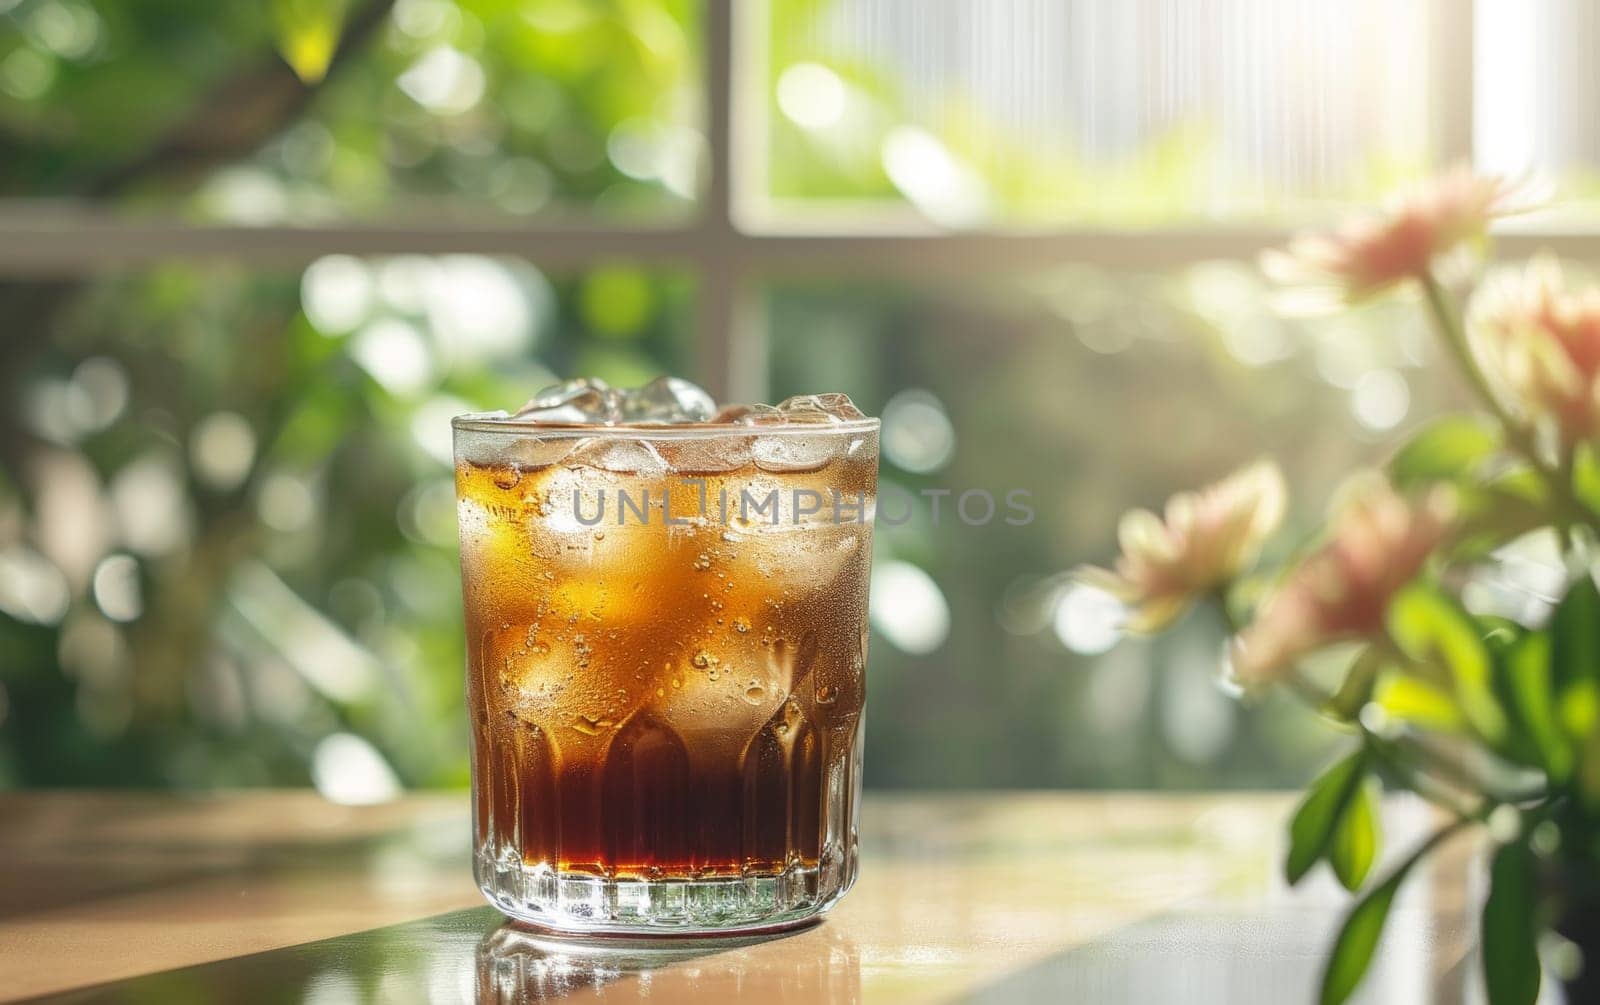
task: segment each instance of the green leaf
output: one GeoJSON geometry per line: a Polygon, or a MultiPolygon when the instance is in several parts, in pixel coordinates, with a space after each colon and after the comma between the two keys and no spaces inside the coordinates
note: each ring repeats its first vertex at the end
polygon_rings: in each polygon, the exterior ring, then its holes
{"type": "Polygon", "coordinates": [[[1577,499],[1592,511],[1600,514],[1600,458],[1597,458],[1594,445],[1586,442],[1578,445],[1574,452],[1572,484],[1573,492],[1577,499]]]}
{"type": "Polygon", "coordinates": [[[1578,792],[1585,805],[1591,809],[1600,808],[1600,683],[1589,678],[1572,683],[1562,691],[1557,701],[1557,716],[1565,733],[1575,745],[1574,774],[1576,778],[1578,792]]]}
{"type": "Polygon", "coordinates": [[[1424,427],[1399,449],[1387,465],[1391,481],[1403,491],[1428,482],[1466,480],[1500,448],[1503,433],[1497,423],[1487,417],[1468,415],[1448,415],[1424,427]]]}
{"type": "Polygon", "coordinates": [[[1392,718],[1425,728],[1448,732],[1460,731],[1466,725],[1456,704],[1449,693],[1415,677],[1405,676],[1390,676],[1380,684],[1372,700],[1392,718]]]}
{"type": "Polygon", "coordinates": [[[1367,647],[1354,659],[1337,691],[1326,703],[1325,710],[1343,721],[1353,721],[1363,707],[1371,698],[1384,664],[1384,658],[1377,648],[1367,647]]]}
{"type": "Polygon", "coordinates": [[[1483,909],[1481,953],[1490,1005],[1532,1005],[1538,997],[1541,977],[1536,942],[1539,929],[1536,861],[1525,839],[1520,839],[1500,848],[1494,855],[1490,870],[1490,890],[1483,909]]]}
{"type": "Polygon", "coordinates": [[[1482,738],[1493,746],[1503,741],[1506,730],[1505,716],[1493,692],[1492,663],[1479,628],[1457,602],[1434,588],[1420,583],[1403,588],[1390,604],[1388,621],[1391,635],[1407,656],[1420,663],[1437,665],[1447,670],[1465,719],[1482,738]]]}
{"type": "Polygon", "coordinates": [[[1600,688],[1595,681],[1582,680],[1569,685],[1561,693],[1557,703],[1559,721],[1568,735],[1575,740],[1580,740],[1600,730],[1600,688]]]}
{"type": "Polygon", "coordinates": [[[1457,484],[1460,512],[1450,546],[1451,553],[1459,558],[1481,557],[1506,543],[1551,523],[1551,501],[1549,487],[1544,475],[1531,467],[1519,466],[1500,472],[1481,484],[1457,484]]]}
{"type": "Polygon", "coordinates": [[[1578,793],[1586,808],[1592,813],[1600,809],[1600,732],[1592,732],[1580,740],[1575,773],[1578,783],[1578,793]]]}
{"type": "Polygon", "coordinates": [[[1343,814],[1357,790],[1366,768],[1365,750],[1359,750],[1329,767],[1313,782],[1291,820],[1290,829],[1290,844],[1285,867],[1287,882],[1292,885],[1298,882],[1324,855],[1343,814]]]}
{"type": "Polygon", "coordinates": [[[1600,593],[1591,577],[1585,573],[1579,577],[1557,607],[1550,621],[1549,630],[1552,639],[1551,664],[1554,682],[1559,689],[1585,679],[1600,679],[1600,593]]]}
{"type": "Polygon", "coordinates": [[[1590,809],[1600,807],[1600,595],[1591,576],[1585,574],[1580,576],[1557,607],[1547,628],[1551,640],[1550,673],[1556,720],[1575,746],[1573,764],[1579,796],[1590,809]]]}
{"type": "Polygon", "coordinates": [[[1519,623],[1504,616],[1481,614],[1474,617],[1486,646],[1492,655],[1497,655],[1511,646],[1528,631],[1519,623]]]}
{"type": "Polygon", "coordinates": [[[1529,633],[1501,653],[1496,662],[1503,695],[1521,734],[1534,751],[1536,763],[1545,770],[1553,783],[1559,784],[1568,777],[1572,766],[1572,748],[1559,723],[1551,678],[1551,638],[1545,633],[1529,633]]]}
{"type": "Polygon", "coordinates": [[[1487,486],[1494,495],[1506,500],[1516,500],[1532,507],[1545,508],[1551,500],[1550,488],[1541,472],[1525,464],[1510,468],[1490,479],[1487,486]]]}
{"type": "Polygon", "coordinates": [[[1388,878],[1368,891],[1350,911],[1336,939],[1323,974],[1319,998],[1321,1005],[1341,1005],[1359,984],[1370,963],[1395,896],[1403,880],[1421,859],[1454,830],[1453,826],[1436,833],[1395,869],[1388,878]]]}
{"type": "Polygon", "coordinates": [[[1376,887],[1360,900],[1349,914],[1337,938],[1325,970],[1319,999],[1322,1005],[1339,1005],[1347,999],[1359,983],[1370,963],[1399,884],[1397,876],[1376,887]]]}
{"type": "Polygon", "coordinates": [[[1328,860],[1341,884],[1351,891],[1357,890],[1365,879],[1375,859],[1379,847],[1380,837],[1376,782],[1369,778],[1359,783],[1344,812],[1340,815],[1327,850],[1328,860]]]}
{"type": "Polygon", "coordinates": [[[310,85],[321,81],[326,74],[338,45],[344,22],[348,0],[272,0],[272,11],[276,42],[279,52],[303,83],[310,85]]]}

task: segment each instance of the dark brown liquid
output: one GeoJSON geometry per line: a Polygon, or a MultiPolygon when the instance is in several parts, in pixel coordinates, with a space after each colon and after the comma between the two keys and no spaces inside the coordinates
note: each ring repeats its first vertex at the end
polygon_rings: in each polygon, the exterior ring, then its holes
{"type": "Polygon", "coordinates": [[[682,475],[647,477],[560,465],[535,471],[464,464],[458,468],[469,652],[468,701],[473,717],[477,839],[482,854],[558,870],[621,877],[680,878],[777,873],[790,866],[812,867],[849,840],[859,768],[870,526],[827,510],[797,527],[786,510],[775,528],[763,516],[740,521],[737,501],[742,488],[816,491],[871,494],[876,466],[837,459],[818,471],[779,473],[751,466],[707,477],[708,513],[682,475]],[[669,490],[675,517],[709,516],[688,526],[666,526],[658,505],[646,524],[629,508],[618,524],[616,491],[657,501],[669,490]],[[574,519],[573,488],[588,493],[575,513],[594,518],[599,487],[608,495],[604,517],[591,528],[574,519]],[[723,487],[735,501],[725,522],[718,511],[723,487]]]}

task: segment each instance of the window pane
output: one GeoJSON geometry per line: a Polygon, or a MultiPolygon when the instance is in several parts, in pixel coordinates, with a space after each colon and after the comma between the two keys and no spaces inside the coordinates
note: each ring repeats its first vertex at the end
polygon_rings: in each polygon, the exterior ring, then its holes
{"type": "Polygon", "coordinates": [[[405,784],[465,784],[467,748],[461,707],[463,652],[449,418],[462,411],[517,406],[555,373],[587,372],[630,384],[664,372],[693,373],[686,337],[691,287],[681,278],[613,265],[572,276],[547,276],[526,262],[465,256],[360,260],[335,256],[301,270],[261,273],[230,267],[173,266],[85,285],[0,285],[0,314],[14,330],[50,332],[48,340],[8,339],[1,346],[5,405],[0,413],[0,708],[11,709],[0,732],[0,784],[305,784],[315,743],[337,730],[363,737],[405,784]]]}
{"type": "Polygon", "coordinates": [[[1292,785],[1310,771],[1330,737],[1290,702],[1238,706],[1216,686],[1225,633],[1210,612],[1196,611],[1169,636],[1113,646],[1117,611],[1095,592],[1072,588],[1065,574],[1078,565],[1113,560],[1119,514],[1134,507],[1159,508],[1173,492],[1209,482],[1264,455],[1282,461],[1294,506],[1271,558],[1282,558],[1316,526],[1342,473],[1379,459],[1381,444],[1440,408],[1452,386],[1428,365],[1428,332],[1405,306],[1374,307],[1338,320],[1285,322],[1270,312],[1268,293],[1247,265],[1208,263],[1171,275],[1142,275],[1073,268],[1000,286],[917,287],[782,285],[770,294],[772,394],[843,390],[884,421],[869,680],[869,781],[888,786],[1175,786],[1292,785]]]}
{"type": "Polygon", "coordinates": [[[0,196],[108,198],[144,209],[180,209],[199,218],[256,223],[443,213],[496,219],[564,208],[644,215],[679,212],[694,195],[702,160],[699,4],[693,0],[652,0],[616,5],[479,0],[370,0],[308,7],[349,11],[339,24],[302,16],[281,25],[270,16],[277,5],[216,3],[211,0],[19,0],[0,8],[0,196]]]}
{"type": "Polygon", "coordinates": [[[965,0],[770,0],[770,193],[779,200],[872,199],[905,203],[941,224],[964,225],[988,220],[1136,224],[1209,217],[1270,218],[1333,201],[1365,197],[1429,170],[1435,156],[1441,97],[1431,56],[1436,5],[1428,0],[1364,0],[1336,5],[1312,0],[965,0]]]}
{"type": "Polygon", "coordinates": [[[1587,0],[1532,0],[1511,4],[1477,0],[1475,15],[1475,158],[1481,169],[1515,175],[1533,174],[1552,184],[1560,195],[1560,211],[1593,214],[1600,206],[1600,69],[1594,58],[1595,41],[1600,38],[1600,8],[1587,0]]]}

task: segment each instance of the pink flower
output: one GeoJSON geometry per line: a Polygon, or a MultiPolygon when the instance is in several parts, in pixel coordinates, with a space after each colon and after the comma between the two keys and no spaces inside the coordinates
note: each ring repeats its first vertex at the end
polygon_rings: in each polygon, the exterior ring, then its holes
{"type": "Polygon", "coordinates": [[[1286,249],[1264,252],[1261,264],[1268,277],[1303,289],[1319,305],[1349,303],[1374,296],[1406,281],[1424,277],[1438,259],[1469,243],[1483,240],[1490,220],[1526,209],[1519,198],[1520,189],[1501,178],[1476,176],[1465,166],[1391,199],[1381,214],[1353,221],[1331,234],[1300,235],[1286,249]]]}
{"type": "Polygon", "coordinates": [[[1414,502],[1399,495],[1383,480],[1375,476],[1353,483],[1333,519],[1327,542],[1293,569],[1263,602],[1254,621],[1237,636],[1231,650],[1234,677],[1247,686],[1269,682],[1281,676],[1296,660],[1324,646],[1341,641],[1374,637],[1383,631],[1387,606],[1397,591],[1413,579],[1448,532],[1455,510],[1454,494],[1440,485],[1414,502]]]}
{"type": "Polygon", "coordinates": [[[1199,491],[1179,493],[1167,502],[1164,520],[1148,510],[1134,510],[1124,515],[1118,529],[1122,552],[1113,570],[1085,566],[1075,572],[1079,580],[1110,593],[1132,609],[1126,628],[1139,633],[1156,632],[1181,616],[1199,596],[1228,582],[1254,562],[1264,541],[1281,522],[1287,496],[1280,470],[1271,462],[1259,462],[1199,491]]]}
{"type": "Polygon", "coordinates": [[[1472,348],[1488,378],[1497,384],[1511,405],[1531,423],[1552,427],[1566,447],[1600,435],[1600,289],[1567,290],[1559,264],[1549,257],[1539,257],[1520,271],[1510,270],[1494,276],[1478,291],[1469,310],[1468,330],[1472,348]]]}

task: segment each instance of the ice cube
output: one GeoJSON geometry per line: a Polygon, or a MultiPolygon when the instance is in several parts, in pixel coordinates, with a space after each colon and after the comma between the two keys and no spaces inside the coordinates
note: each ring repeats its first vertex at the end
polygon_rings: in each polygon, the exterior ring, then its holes
{"type": "Polygon", "coordinates": [[[789,422],[798,424],[819,423],[833,424],[865,418],[863,414],[845,393],[826,393],[824,394],[794,396],[780,403],[775,409],[789,422]]]}
{"type": "Polygon", "coordinates": [[[759,427],[783,425],[836,425],[865,418],[845,393],[794,396],[777,405],[755,404],[730,404],[719,409],[713,398],[698,386],[681,378],[661,376],[637,388],[617,389],[596,378],[578,378],[541,390],[511,418],[522,421],[611,425],[627,423],[640,425],[711,423],[759,427]]]}
{"type": "Polygon", "coordinates": [[[659,443],[660,453],[675,473],[690,477],[698,475],[735,471],[750,462],[750,437],[739,435],[720,435],[708,438],[688,438],[680,441],[664,440],[659,443]]]}
{"type": "Polygon", "coordinates": [[[647,441],[607,435],[587,438],[579,443],[566,457],[564,463],[568,466],[586,466],[614,473],[650,476],[663,476],[669,471],[668,464],[653,444],[647,441]]]}
{"type": "Polygon", "coordinates": [[[750,426],[776,424],[786,421],[783,415],[773,406],[762,404],[731,404],[723,407],[711,421],[719,423],[729,423],[750,426]]]}
{"type": "Polygon", "coordinates": [[[660,686],[650,704],[657,714],[686,736],[693,737],[707,753],[716,753],[724,746],[741,749],[788,695],[776,673],[757,655],[754,643],[724,647],[713,644],[667,661],[660,686]]]}
{"type": "Polygon", "coordinates": [[[757,466],[766,471],[784,473],[817,471],[826,466],[842,449],[836,437],[807,435],[794,432],[782,432],[758,438],[751,447],[751,454],[757,466]]]}
{"type": "Polygon", "coordinates": [[[706,422],[716,413],[716,404],[709,394],[691,382],[679,378],[661,376],[640,387],[629,389],[614,388],[596,378],[579,378],[541,390],[514,416],[519,420],[615,425],[619,423],[668,424],[706,422]]]}
{"type": "Polygon", "coordinates": [[[579,442],[570,436],[543,439],[519,438],[505,445],[496,459],[501,463],[512,465],[520,474],[549,467],[563,460],[579,442]]]}
{"type": "Polygon", "coordinates": [[[514,419],[566,423],[611,424],[621,420],[623,409],[623,393],[596,378],[579,378],[546,388],[534,395],[515,415],[514,419]]]}
{"type": "Polygon", "coordinates": [[[714,399],[705,391],[689,381],[669,376],[661,376],[640,387],[621,391],[623,421],[641,423],[680,423],[705,422],[713,416],[717,409],[714,399]]]}

